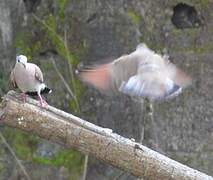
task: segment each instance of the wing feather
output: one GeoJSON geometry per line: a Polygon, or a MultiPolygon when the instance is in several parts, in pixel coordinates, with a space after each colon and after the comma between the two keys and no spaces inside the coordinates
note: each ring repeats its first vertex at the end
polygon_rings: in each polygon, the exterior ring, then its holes
{"type": "Polygon", "coordinates": [[[81,74],[82,79],[100,89],[109,90],[114,90],[122,92],[129,95],[147,97],[153,99],[161,99],[171,97],[180,93],[183,88],[190,84],[191,78],[181,71],[176,66],[169,62],[169,57],[160,55],[156,53],[150,49],[144,44],[140,44],[135,51],[127,55],[124,55],[110,63],[92,68],[93,69],[88,71],[81,74]]]}
{"type": "Polygon", "coordinates": [[[10,74],[10,76],[9,83],[14,87],[12,88],[17,88],[18,87],[15,80],[14,69],[13,69],[10,74]]]}
{"type": "Polygon", "coordinates": [[[35,78],[42,83],[43,83],[44,79],[43,81],[43,75],[40,69],[36,64],[35,67],[35,78]]]}

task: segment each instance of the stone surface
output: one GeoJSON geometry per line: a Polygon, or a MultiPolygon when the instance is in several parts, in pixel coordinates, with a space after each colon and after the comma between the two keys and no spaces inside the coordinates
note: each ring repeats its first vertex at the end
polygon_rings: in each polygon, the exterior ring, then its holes
{"type": "MultiPolygon", "coordinates": [[[[41,65],[48,82],[53,88],[55,93],[49,101],[51,104],[71,112],[70,108],[71,98],[66,89],[55,72],[50,61],[50,54],[55,58],[58,68],[70,84],[70,73],[67,63],[61,55],[60,48],[56,47],[58,41],[50,37],[41,23],[37,22],[32,16],[32,12],[42,20],[54,18],[55,22],[51,24],[51,28],[56,26],[57,33],[63,38],[66,30],[68,48],[78,61],[84,64],[98,63],[118,57],[135,49],[139,42],[144,42],[157,52],[168,52],[172,61],[193,77],[193,85],[173,100],[163,103],[152,103],[145,100],[134,99],[123,95],[115,96],[107,96],[88,86],[83,87],[83,94],[79,97],[82,112],[81,117],[99,125],[110,128],[123,136],[140,140],[141,131],[144,127],[143,144],[192,167],[212,175],[213,153],[213,121],[212,116],[213,94],[211,90],[213,85],[212,77],[213,39],[213,0],[182,0],[167,1],[153,0],[134,0],[80,1],[76,0],[68,1],[64,7],[57,1],[42,0],[34,1],[0,0],[0,53],[0,67],[5,70],[0,72],[0,90],[1,96],[8,88],[6,82],[10,68],[13,66],[16,53],[26,53],[33,58],[33,62],[41,65]],[[185,3],[195,8],[201,22],[199,27],[191,27],[179,29],[172,23],[173,9],[179,3],[185,3]]],[[[129,179],[134,179],[133,177],[91,158],[90,157],[88,175],[87,179],[129,179]]],[[[0,176],[11,171],[15,167],[5,162],[1,165],[11,167],[6,169],[0,176]]]]}

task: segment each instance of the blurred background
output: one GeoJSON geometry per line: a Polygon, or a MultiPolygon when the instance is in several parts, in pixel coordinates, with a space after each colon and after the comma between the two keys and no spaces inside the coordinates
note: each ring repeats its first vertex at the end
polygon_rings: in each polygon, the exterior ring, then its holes
{"type": "MultiPolygon", "coordinates": [[[[112,128],[115,132],[128,138],[133,138],[139,141],[143,135],[143,144],[182,163],[213,176],[213,79],[213,0],[207,0],[121,0],[0,0],[0,95],[2,96],[9,90],[8,81],[10,72],[15,63],[16,54],[25,54],[30,61],[40,66],[44,74],[45,81],[53,89],[53,93],[47,97],[47,101],[51,105],[83,118],[102,127],[112,128]],[[94,89],[83,84],[77,79],[74,72],[78,66],[103,62],[109,58],[116,58],[122,55],[133,51],[140,42],[143,42],[158,53],[168,53],[172,62],[189,74],[194,80],[192,86],[185,90],[181,95],[170,101],[162,103],[151,103],[146,100],[134,99],[124,95],[114,96],[107,96],[94,89]]],[[[1,125],[0,130],[33,180],[75,180],[82,179],[85,163],[85,156],[77,151],[64,148],[29,134],[1,125]]],[[[129,180],[137,178],[130,175],[99,161],[93,157],[89,157],[86,180],[129,180]]],[[[0,180],[24,180],[25,178],[16,161],[1,139],[0,142],[0,180]]]]}

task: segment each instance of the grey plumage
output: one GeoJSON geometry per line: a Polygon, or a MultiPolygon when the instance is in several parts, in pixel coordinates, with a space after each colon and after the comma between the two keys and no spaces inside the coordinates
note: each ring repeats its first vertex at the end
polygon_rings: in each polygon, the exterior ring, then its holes
{"type": "MultiPolygon", "coordinates": [[[[29,93],[36,94],[39,96],[41,104],[45,102],[44,101],[41,96],[41,92],[47,89],[46,85],[44,83],[43,75],[39,67],[36,65],[32,63],[28,63],[27,60],[26,56],[22,55],[20,55],[16,57],[16,63],[14,68],[11,73],[10,78],[10,80],[14,87],[18,87],[21,91],[21,92],[26,94],[29,93]]],[[[48,88],[49,89],[48,93],[50,93],[52,91],[48,88]]]]}
{"type": "Polygon", "coordinates": [[[149,49],[145,44],[139,44],[134,52],[127,55],[122,56],[110,63],[98,66],[95,67],[89,70],[83,70],[80,74],[81,79],[86,82],[92,85],[101,90],[118,91],[129,95],[143,97],[147,97],[154,100],[161,99],[165,99],[173,97],[177,95],[187,86],[191,83],[191,78],[184,73],[168,60],[168,56],[162,56],[149,49]]]}

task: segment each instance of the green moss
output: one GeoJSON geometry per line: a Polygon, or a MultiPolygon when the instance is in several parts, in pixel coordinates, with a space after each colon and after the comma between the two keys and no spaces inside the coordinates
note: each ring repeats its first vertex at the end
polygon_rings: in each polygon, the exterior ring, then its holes
{"type": "MultiPolygon", "coordinates": [[[[62,150],[55,154],[53,157],[49,158],[45,158],[38,156],[35,155],[35,154],[39,140],[36,136],[32,135],[29,135],[29,133],[26,133],[19,130],[15,130],[10,128],[5,127],[3,133],[5,137],[15,152],[18,158],[40,164],[47,165],[55,166],[59,167],[63,166],[67,168],[69,170],[70,174],[74,174],[73,173],[77,176],[81,173],[83,169],[83,165],[84,157],[82,154],[74,150],[62,150]]],[[[1,150],[0,153],[1,155],[1,150]]],[[[0,169],[1,171],[1,166],[0,169]]]]}
{"type": "Polygon", "coordinates": [[[183,0],[185,1],[181,0],[177,0],[175,4],[180,3],[185,3],[189,5],[198,7],[201,6],[199,7],[204,8],[208,7],[209,3],[211,3],[211,0],[183,0]]]}
{"type": "Polygon", "coordinates": [[[32,53],[28,43],[28,36],[27,38],[26,33],[22,33],[20,32],[16,34],[15,45],[18,54],[23,54],[29,58],[30,60],[32,57],[32,53]]]}
{"type": "MultiPolygon", "coordinates": [[[[56,19],[51,13],[50,15],[46,16],[42,22],[42,27],[45,31],[47,34],[48,39],[49,39],[59,55],[69,62],[73,69],[78,63],[78,59],[77,56],[71,53],[70,53],[68,45],[61,37],[60,32],[57,32],[57,28],[56,19]]],[[[75,79],[73,74],[71,74],[71,79],[70,77],[71,82],[69,83],[71,88],[75,95],[75,96],[74,100],[71,100],[69,104],[71,109],[77,112],[81,111],[80,110],[78,102],[82,94],[83,90],[83,89],[80,82],[76,78],[75,79]]],[[[82,45],[79,51],[79,53],[82,53],[84,48],[85,43],[82,43],[82,45]]]]}
{"type": "Polygon", "coordinates": [[[158,53],[162,53],[164,47],[165,46],[159,43],[160,42],[156,43],[155,44],[155,40],[154,40],[152,35],[149,33],[147,32],[143,34],[144,35],[140,37],[140,41],[141,43],[145,43],[148,47],[158,53]],[[149,37],[151,38],[146,38],[149,37]]]}
{"type": "Polygon", "coordinates": [[[44,71],[45,72],[51,71],[52,69],[52,64],[49,62],[44,63],[42,64],[42,68],[44,71]]]}
{"type": "Polygon", "coordinates": [[[51,158],[46,158],[35,156],[37,157],[33,157],[33,162],[40,164],[47,165],[55,166],[60,167],[62,166],[67,168],[69,172],[72,176],[72,179],[74,176],[76,177],[80,175],[83,169],[83,163],[84,159],[83,154],[82,156],[79,152],[72,150],[61,150],[51,158]]]}
{"type": "MultiPolygon", "coordinates": [[[[57,14],[48,14],[41,19],[40,20],[35,18],[32,22],[34,26],[36,26],[36,30],[39,34],[39,36],[35,38],[31,36],[31,29],[26,29],[21,32],[18,32],[16,38],[15,45],[19,54],[24,54],[30,59],[35,55],[45,49],[55,49],[62,58],[70,63],[73,69],[78,64],[78,60],[79,54],[82,55],[86,46],[84,41],[81,43],[75,54],[71,53],[72,46],[67,45],[62,37],[64,37],[64,31],[58,27],[63,27],[64,15],[64,9],[68,0],[57,0],[58,10],[57,14]]],[[[35,163],[60,167],[61,166],[68,168],[70,174],[78,176],[81,174],[83,167],[84,156],[77,152],[73,150],[63,150],[58,152],[51,158],[45,158],[36,156],[35,153],[37,146],[38,141],[37,137],[18,131],[11,130],[7,130],[6,136],[8,140],[14,149],[17,155],[21,159],[31,161],[35,163]]],[[[75,111],[79,113],[79,108],[78,102],[81,97],[84,90],[80,81],[72,75],[69,84],[76,97],[75,102],[73,99],[69,102],[71,110],[75,111]]],[[[41,65],[44,69],[48,69],[52,67],[51,63],[45,63],[41,65]]]]}
{"type": "Polygon", "coordinates": [[[5,128],[4,133],[5,136],[9,143],[15,151],[16,155],[21,159],[26,160],[32,160],[33,154],[35,151],[37,146],[38,140],[38,138],[37,137],[33,135],[29,135],[29,133],[26,133],[19,130],[9,129],[11,128],[5,128]]]}
{"type": "MultiPolygon", "coordinates": [[[[178,51],[191,52],[189,51],[194,52],[200,54],[213,51],[213,47],[212,43],[206,43],[201,46],[202,45],[197,45],[193,43],[187,47],[174,47],[173,50],[178,51]]],[[[200,29],[198,28],[196,29],[186,29],[182,30],[178,29],[173,29],[171,32],[171,36],[172,36],[178,39],[179,38],[187,37],[190,40],[188,41],[194,42],[199,35],[200,31],[200,29]]]]}
{"type": "Polygon", "coordinates": [[[57,0],[57,4],[59,9],[58,14],[62,22],[63,20],[64,22],[64,15],[65,17],[64,12],[64,10],[67,3],[67,0],[57,0]]]}
{"type": "Polygon", "coordinates": [[[133,10],[129,10],[128,13],[128,15],[131,19],[134,24],[138,25],[139,24],[141,19],[139,15],[134,11],[133,10]]]}
{"type": "Polygon", "coordinates": [[[42,26],[42,28],[46,31],[48,39],[50,40],[55,47],[58,53],[64,57],[66,53],[65,50],[65,48],[63,42],[59,39],[61,38],[57,36],[56,31],[56,21],[55,17],[51,14],[45,18],[44,23],[48,26],[42,26]]]}
{"type": "Polygon", "coordinates": [[[208,6],[210,2],[209,0],[201,0],[198,2],[202,5],[201,6],[205,8],[208,7],[208,6]]]}
{"type": "Polygon", "coordinates": [[[201,46],[194,46],[194,45],[187,47],[175,47],[174,46],[173,51],[177,51],[178,53],[178,51],[189,52],[200,54],[211,52],[213,51],[213,45],[210,43],[206,44],[208,43],[205,44],[201,46]]]}
{"type": "Polygon", "coordinates": [[[46,31],[48,39],[50,40],[58,53],[60,55],[65,59],[66,59],[72,64],[76,64],[77,62],[77,61],[74,55],[70,53],[65,45],[65,44],[63,40],[57,32],[57,26],[55,17],[51,14],[45,18],[44,23],[42,27],[45,31],[46,31]]]}
{"type": "Polygon", "coordinates": [[[177,37],[184,36],[182,35],[193,38],[197,37],[200,32],[200,29],[198,28],[193,28],[189,29],[191,28],[185,29],[178,29],[174,28],[171,32],[172,36],[177,37]]]}
{"type": "Polygon", "coordinates": [[[35,162],[41,164],[57,166],[63,166],[69,169],[70,170],[74,168],[78,168],[76,169],[81,170],[81,165],[83,161],[83,157],[79,152],[72,150],[61,150],[51,158],[47,158],[39,157],[37,156],[33,157],[33,162],[35,162]]]}
{"type": "MultiPolygon", "coordinates": [[[[83,85],[82,84],[79,80],[75,78],[74,81],[75,86],[74,90],[75,90],[74,92],[77,100],[79,100],[81,97],[84,91],[83,85]]],[[[78,110],[78,108],[75,101],[74,100],[70,100],[69,103],[69,107],[71,110],[77,112],[75,113],[79,113],[78,110]]]]}
{"type": "MultiPolygon", "coordinates": [[[[58,9],[59,9],[58,13],[54,14],[48,14],[41,19],[37,17],[33,18],[36,22],[37,26],[40,26],[42,31],[44,31],[44,38],[40,40],[42,45],[47,44],[51,46],[50,48],[54,48],[61,57],[69,63],[72,68],[72,70],[71,71],[75,68],[78,63],[78,57],[84,55],[86,46],[84,40],[82,43],[78,44],[78,47],[72,47],[72,44],[71,44],[61,37],[64,37],[64,32],[65,31],[58,27],[63,27],[64,11],[65,5],[66,7],[67,0],[57,0],[58,9]],[[70,52],[73,48],[75,50],[75,54],[70,52]],[[59,19],[57,18],[59,15],[59,19]]],[[[80,110],[78,102],[83,92],[83,89],[81,83],[74,76],[74,72],[72,72],[70,74],[70,80],[69,84],[71,89],[75,96],[74,100],[72,99],[69,104],[72,110],[80,112],[79,110],[80,110]]],[[[72,31],[70,28],[71,33],[72,35],[72,31]]]]}
{"type": "Polygon", "coordinates": [[[207,53],[208,52],[212,52],[213,51],[213,47],[212,43],[208,43],[210,44],[206,44],[202,46],[198,46],[193,48],[192,50],[197,53],[200,54],[207,53]]]}
{"type": "Polygon", "coordinates": [[[35,41],[32,38],[29,34],[31,34],[27,31],[25,30],[22,32],[18,32],[16,35],[15,42],[15,46],[17,50],[17,54],[22,54],[26,56],[27,56],[27,57],[29,61],[32,60],[33,55],[37,53],[41,48],[41,42],[39,40],[35,41]]]}

